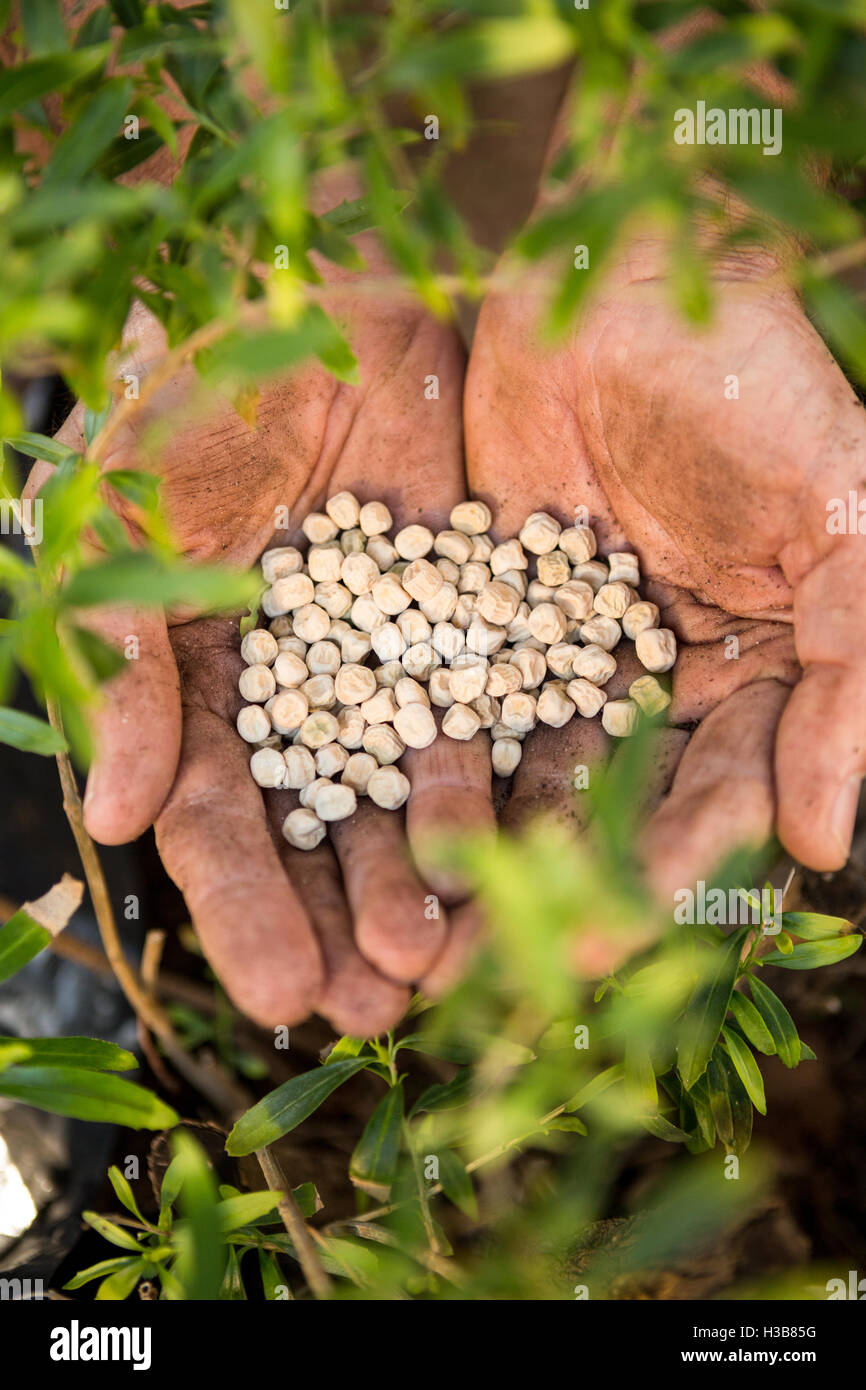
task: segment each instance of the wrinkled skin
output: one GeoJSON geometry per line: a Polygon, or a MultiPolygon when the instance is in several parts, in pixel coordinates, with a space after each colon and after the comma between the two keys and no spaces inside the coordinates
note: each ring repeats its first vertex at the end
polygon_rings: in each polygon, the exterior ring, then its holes
{"type": "MultiPolygon", "coordinates": [[[[581,327],[559,348],[542,347],[535,290],[487,298],[482,310],[468,368],[464,408],[469,489],[491,502],[500,535],[512,534],[530,510],[548,509],[569,525],[576,505],[587,504],[603,551],[629,546],[639,553],[645,590],[679,638],[680,658],[673,674],[672,723],[697,727],[688,743],[682,729],[663,734],[642,851],[661,900],[710,871],[735,846],[764,841],[775,829],[792,855],[817,870],[838,869],[847,857],[866,754],[866,547],[861,537],[828,535],[827,502],[866,486],[866,424],[855,394],[793,295],[768,279],[773,264],[761,256],[741,256],[719,264],[717,317],[707,331],[695,331],[670,307],[660,246],[644,242],[623,259],[581,327]],[[739,399],[725,399],[725,378],[739,377],[739,399]],[[739,658],[726,658],[728,634],[738,636],[739,658]]],[[[504,820],[514,821],[545,804],[573,805],[570,768],[609,755],[612,742],[594,722],[575,719],[562,730],[535,731],[515,778],[504,820]]],[[[602,942],[582,945],[584,967],[611,968],[602,942]]],[[[621,696],[636,672],[623,669],[607,689],[621,696]]]]}
{"type": "MultiPolygon", "coordinates": [[[[96,727],[98,754],[88,780],[84,810],[89,831],[102,843],[125,843],[155,822],[159,854],[184,895],[206,955],[240,1009],[265,1025],[296,1023],[317,1009],[339,1030],[365,1037],[395,1025],[408,1003],[411,982],[435,990],[446,978],[452,946],[471,931],[473,908],[459,905],[459,889],[430,870],[427,845],[439,832],[491,824],[489,742],[459,744],[445,738],[404,760],[414,788],[405,813],[384,812],[362,797],[356,815],[311,854],[291,849],[278,831],[295,798],[289,793],[261,792],[248,775],[249,748],[237,734],[239,647],[237,620],[165,621],[161,613],[125,610],[96,614],[93,625],[116,642],[131,632],[140,638],[140,658],[110,684],[96,727]],[[437,917],[424,909],[431,888],[442,899],[437,917]]],[[[149,452],[147,424],[187,404],[194,377],[190,368],[165,385],[111,448],[104,467],[152,468],[161,474],[166,512],[179,546],[194,559],[252,565],[267,546],[300,538],[274,529],[275,507],[288,504],[293,523],[342,488],[389,503],[397,526],[421,519],[440,529],[465,491],[460,408],[464,361],[458,338],[407,300],[371,300],[353,293],[352,277],[333,274],[340,296],[329,304],[360,360],[361,385],[347,387],[315,364],[265,388],[254,429],[221,397],[197,401],[193,423],[181,413],[157,454],[149,452]],[[425,377],[439,376],[439,400],[425,400],[425,377]]],[[[128,324],[132,369],[142,376],[165,355],[161,330],[142,310],[128,324]]],[[[81,411],[76,410],[59,433],[63,441],[82,448],[81,411]]],[[[35,492],[49,470],[38,464],[28,488],[35,492]]]]}

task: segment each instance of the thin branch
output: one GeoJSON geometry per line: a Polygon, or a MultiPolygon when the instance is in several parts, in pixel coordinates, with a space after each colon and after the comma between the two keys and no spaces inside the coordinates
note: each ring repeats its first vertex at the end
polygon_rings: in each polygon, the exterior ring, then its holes
{"type": "Polygon", "coordinates": [[[316,1299],[324,1300],[330,1298],[332,1289],[331,1280],[322,1265],[310,1230],[307,1226],[303,1214],[277,1159],[268,1147],[263,1147],[255,1152],[269,1189],[281,1193],[278,1205],[278,1211],[288,1234],[293,1243],[300,1265],[310,1289],[316,1299]]]}

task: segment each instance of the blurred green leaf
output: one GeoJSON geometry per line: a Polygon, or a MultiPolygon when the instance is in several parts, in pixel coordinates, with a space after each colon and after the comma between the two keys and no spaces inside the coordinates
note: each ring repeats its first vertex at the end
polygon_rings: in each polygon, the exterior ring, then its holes
{"type": "Polygon", "coordinates": [[[438,1152],[439,1170],[439,1180],[446,1196],[456,1206],[471,1220],[478,1221],[478,1204],[471,1176],[461,1158],[452,1149],[443,1149],[438,1152]]]}
{"type": "Polygon", "coordinates": [[[181,562],[167,564],[155,555],[138,551],[116,556],[78,571],[61,590],[61,599],[66,608],[84,608],[106,603],[137,603],[154,606],[190,605],[200,610],[229,610],[248,602],[259,583],[253,575],[214,566],[196,566],[181,562]]]}
{"type": "Polygon", "coordinates": [[[134,1129],[169,1129],[179,1121],[176,1112],[150,1091],[131,1082],[109,1074],[71,1067],[26,1065],[10,1067],[0,1075],[0,1095],[48,1112],[78,1119],[118,1124],[134,1129]]]}
{"type": "MultiPolygon", "coordinates": [[[[215,1180],[203,1150],[187,1132],[180,1130],[173,1134],[171,1140],[174,1157],[169,1172],[173,1167],[172,1184],[175,1188],[183,1220],[175,1223],[174,1230],[179,1252],[173,1271],[186,1299],[193,1301],[212,1301],[219,1297],[228,1258],[228,1251],[219,1227],[217,1191],[215,1180]]],[[[164,1204],[166,1199],[164,1177],[162,1199],[164,1204]]]]}
{"type": "Polygon", "coordinates": [[[845,936],[826,938],[798,943],[787,953],[776,951],[760,958],[761,965],[771,965],[794,970],[808,970],[834,964],[854,954],[861,947],[863,938],[859,933],[853,933],[845,936]]]}
{"type": "Polygon", "coordinates": [[[51,756],[66,750],[68,746],[65,739],[48,722],[24,712],[3,706],[0,710],[0,742],[24,751],[46,756],[51,756]]]}
{"type": "Polygon", "coordinates": [[[792,935],[807,940],[819,940],[829,937],[837,937],[853,930],[851,923],[843,918],[813,913],[785,912],[782,916],[782,927],[792,935]]]}
{"type": "Polygon", "coordinates": [[[57,465],[81,457],[73,449],[46,436],[31,432],[21,432],[7,437],[4,442],[21,453],[33,458],[57,465]]]}
{"type": "Polygon", "coordinates": [[[26,1042],[29,1057],[33,1064],[45,1067],[56,1066],[71,1067],[77,1069],[107,1071],[124,1071],[137,1068],[139,1064],[134,1055],[112,1043],[86,1037],[39,1037],[23,1039],[0,1037],[0,1044],[26,1042]]]}
{"type": "Polygon", "coordinates": [[[43,950],[52,940],[50,932],[30,918],[27,913],[19,910],[0,929],[0,982],[7,980],[43,950]]]}
{"type": "Polygon", "coordinates": [[[719,1035],[728,1009],[737,975],[742,949],[748,930],[744,928],[732,933],[727,939],[724,947],[714,954],[712,968],[697,986],[680,1023],[677,1047],[679,1073],[686,1088],[690,1089],[704,1071],[719,1035]]]}

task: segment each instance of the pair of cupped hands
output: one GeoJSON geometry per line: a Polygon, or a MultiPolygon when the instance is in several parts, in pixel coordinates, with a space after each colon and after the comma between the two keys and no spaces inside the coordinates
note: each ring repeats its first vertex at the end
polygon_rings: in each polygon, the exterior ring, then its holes
{"type": "MultiPolygon", "coordinates": [[[[442,529],[455,502],[470,494],[489,502],[495,538],[513,536],[531,510],[546,510],[572,525],[576,506],[587,506],[602,552],[628,548],[639,554],[644,590],[679,639],[669,727],[659,732],[638,851],[661,903],[711,871],[732,849],[777,834],[791,855],[817,870],[838,869],[847,858],[866,755],[866,539],[827,533],[827,502],[866,486],[866,423],[854,392],[770,258],[750,250],[716,265],[716,313],[709,329],[693,329],[671,305],[664,246],[648,239],[628,247],[574,332],[554,347],[539,332],[544,292],[531,276],[489,296],[482,306],[468,360],[459,334],[398,290],[371,292],[365,277],[384,275],[385,261],[371,233],[358,238],[369,269],[357,274],[321,265],[333,313],[358,356],[360,384],[346,386],[316,364],[266,384],[251,425],[220,395],[151,454],[142,426],[182,406],[194,373],[183,368],[116,439],[104,466],[158,470],[173,534],[192,559],[247,567],[287,534],[274,532],[276,508],[289,506],[293,526],[341,488],[389,504],[397,526],[418,520],[442,529]]],[[[311,854],[292,850],[279,833],[291,794],[261,790],[248,774],[249,749],[237,734],[238,619],[177,620],[157,610],[99,613],[98,629],[117,644],[134,632],[140,657],[107,687],[85,797],[86,827],[102,844],[126,843],[154,825],[162,862],[184,895],[205,954],[238,1007],[265,1026],[296,1023],[315,1010],[340,1031],[368,1037],[397,1023],[415,986],[435,996],[457,978],[479,931],[479,911],[430,853],[436,841],[494,827],[489,736],[461,744],[444,737],[403,760],[413,788],[404,813],[389,813],[361,797],[357,813],[311,854]]],[[[509,829],[542,812],[585,827],[584,799],[572,784],[576,764],[599,771],[616,752],[597,720],[575,718],[562,729],[539,727],[530,735],[498,820],[509,829]]],[[[159,325],[141,308],[128,323],[133,370],[145,375],[166,351],[159,325]]],[[[591,975],[611,969],[623,947],[605,939],[604,924],[574,944],[573,968],[591,975]]],[[[622,696],[636,673],[624,655],[607,693],[622,696]]],[[[75,410],[58,437],[81,449],[81,410],[75,410]]],[[[38,488],[48,468],[38,464],[29,487],[38,488]]]]}

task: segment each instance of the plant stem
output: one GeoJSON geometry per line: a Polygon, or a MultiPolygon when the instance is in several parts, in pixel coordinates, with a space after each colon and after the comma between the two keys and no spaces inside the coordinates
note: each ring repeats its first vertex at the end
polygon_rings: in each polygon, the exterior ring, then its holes
{"type": "Polygon", "coordinates": [[[330,1298],[332,1286],[331,1281],[320,1261],[311,1232],[307,1226],[304,1217],[278,1161],[268,1147],[263,1147],[255,1152],[269,1189],[282,1193],[277,1207],[286,1230],[295,1247],[299,1263],[312,1293],[316,1299],[324,1300],[330,1298]]]}

